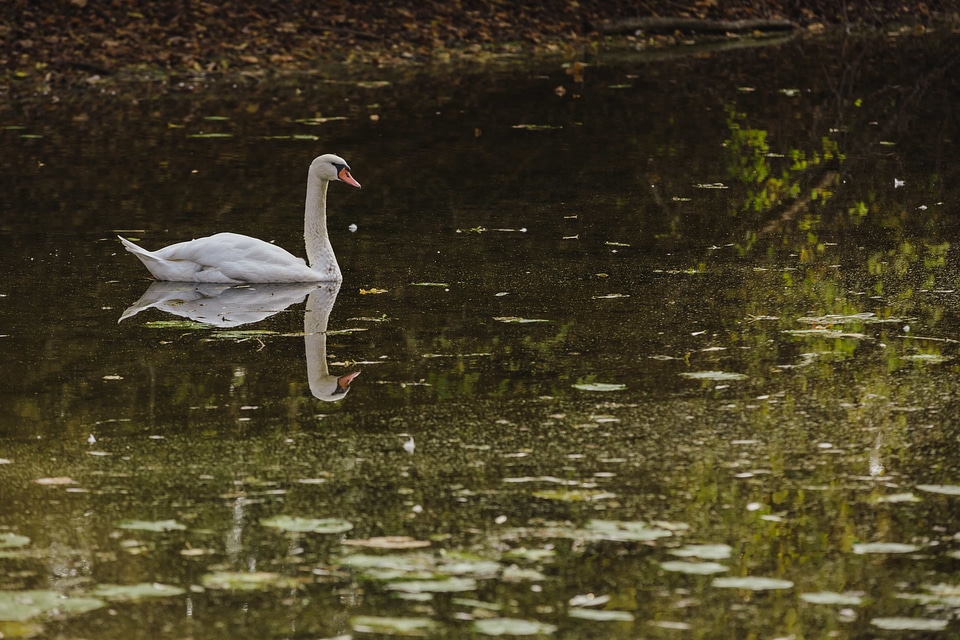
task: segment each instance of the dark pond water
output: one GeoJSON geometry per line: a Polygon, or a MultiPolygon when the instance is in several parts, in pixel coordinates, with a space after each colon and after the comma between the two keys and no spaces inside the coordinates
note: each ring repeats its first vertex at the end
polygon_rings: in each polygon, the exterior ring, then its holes
{"type": "Polygon", "coordinates": [[[957,376],[960,327],[958,102],[960,98],[957,37],[936,35],[813,40],[655,59],[627,53],[491,65],[488,69],[347,70],[282,79],[227,82],[195,78],[7,97],[0,107],[0,608],[3,637],[325,638],[329,637],[538,635],[571,638],[781,638],[950,637],[960,632],[960,412],[957,376]],[[152,248],[226,229],[268,239],[301,255],[305,168],[323,151],[344,155],[364,189],[330,186],[331,235],[345,277],[341,288],[151,286],[141,265],[115,239],[117,232],[152,248]],[[338,377],[357,371],[348,393],[332,394],[338,377]]]}

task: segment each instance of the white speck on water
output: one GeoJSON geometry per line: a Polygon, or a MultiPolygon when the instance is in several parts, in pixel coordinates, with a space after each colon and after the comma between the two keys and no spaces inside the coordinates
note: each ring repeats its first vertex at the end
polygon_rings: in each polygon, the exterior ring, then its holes
{"type": "Polygon", "coordinates": [[[761,503],[757,502],[751,502],[753,503],[749,503],[746,507],[747,511],[753,512],[758,510],[762,508],[763,506],[761,503]]]}
{"type": "Polygon", "coordinates": [[[358,226],[357,225],[352,223],[348,226],[348,230],[351,232],[356,232],[358,228],[358,226]]]}
{"type": "Polygon", "coordinates": [[[87,442],[92,445],[96,443],[97,441],[94,435],[90,434],[87,439],[87,442]]]}

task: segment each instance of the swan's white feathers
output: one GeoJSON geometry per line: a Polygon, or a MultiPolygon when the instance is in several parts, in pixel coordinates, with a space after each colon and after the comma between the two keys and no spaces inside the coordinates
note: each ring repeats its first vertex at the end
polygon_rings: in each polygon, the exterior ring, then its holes
{"type": "Polygon", "coordinates": [[[211,236],[174,244],[152,252],[148,251],[125,239],[120,238],[127,250],[137,256],[156,279],[161,280],[185,282],[234,283],[251,282],[311,282],[325,280],[322,274],[309,268],[303,259],[294,256],[282,248],[258,239],[236,233],[219,233],[211,236]]]}
{"type": "MultiPolygon", "coordinates": [[[[156,251],[148,251],[128,240],[119,238],[127,250],[137,256],[155,278],[164,281],[236,284],[251,283],[340,282],[341,276],[326,230],[326,185],[331,181],[339,181],[338,170],[349,167],[344,159],[334,154],[318,156],[311,164],[308,177],[304,227],[307,252],[313,268],[302,259],[277,246],[252,237],[233,233],[219,233],[211,236],[171,245],[156,251]]],[[[359,183],[346,173],[350,185],[359,187],[359,183]]]]}

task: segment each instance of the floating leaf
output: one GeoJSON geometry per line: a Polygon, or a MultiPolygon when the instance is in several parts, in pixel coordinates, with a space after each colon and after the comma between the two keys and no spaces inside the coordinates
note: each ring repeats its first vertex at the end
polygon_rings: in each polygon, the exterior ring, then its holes
{"type": "Polygon", "coordinates": [[[800,598],[804,601],[813,604],[852,606],[858,606],[863,604],[864,598],[859,595],[830,592],[818,592],[814,593],[806,593],[800,594],[800,598]]]}
{"type": "Polygon", "coordinates": [[[702,559],[715,560],[730,558],[733,549],[729,545],[723,544],[690,544],[681,548],[668,550],[668,553],[680,557],[694,557],[702,559]]]}
{"type": "Polygon", "coordinates": [[[714,562],[665,561],[659,564],[665,571],[689,574],[694,575],[707,575],[724,572],[729,570],[729,568],[721,564],[714,562]]]}
{"type": "Polygon", "coordinates": [[[730,187],[722,183],[697,183],[693,184],[694,188],[703,189],[726,189],[730,187]]]}
{"type": "Polygon", "coordinates": [[[76,481],[68,477],[47,477],[34,480],[38,484],[49,486],[55,486],[76,484],[76,481]]]}
{"type": "Polygon", "coordinates": [[[922,500],[910,491],[906,493],[903,493],[884,495],[876,497],[874,501],[878,503],[890,503],[913,502],[919,502],[922,500]]]}
{"type": "Polygon", "coordinates": [[[331,534],[342,533],[353,529],[353,524],[345,520],[332,518],[322,519],[314,519],[279,515],[274,517],[260,520],[261,525],[291,532],[331,534]]]}
{"type": "Polygon", "coordinates": [[[565,490],[561,489],[551,490],[550,489],[532,492],[532,496],[543,499],[570,502],[589,502],[615,498],[616,494],[604,491],[596,490],[565,490]]]}
{"type": "Polygon", "coordinates": [[[174,586],[158,583],[140,583],[133,585],[101,584],[92,590],[92,595],[109,600],[122,601],[135,601],[147,598],[176,596],[185,593],[184,589],[174,586]]]}
{"type": "Polygon", "coordinates": [[[211,325],[188,320],[166,320],[162,321],[153,321],[145,323],[143,326],[154,329],[189,329],[193,330],[198,329],[207,329],[211,328],[211,325]]]}
{"type": "Polygon", "coordinates": [[[614,294],[600,295],[596,296],[592,296],[592,299],[615,299],[628,298],[631,296],[628,294],[612,293],[614,294]]]}
{"type": "Polygon", "coordinates": [[[632,622],[634,619],[634,615],[626,611],[581,608],[575,607],[568,610],[568,615],[572,618],[595,621],[615,621],[632,622]]]}
{"type": "Polygon", "coordinates": [[[504,557],[512,559],[523,560],[531,562],[541,562],[555,557],[557,553],[555,549],[549,548],[544,548],[530,549],[523,547],[515,549],[512,549],[504,554],[504,557]]]}
{"type": "Polygon", "coordinates": [[[533,582],[546,580],[547,576],[539,571],[532,569],[518,567],[517,565],[511,565],[503,570],[501,578],[504,582],[512,583],[525,582],[533,582]]]}
{"type": "Polygon", "coordinates": [[[388,293],[389,290],[376,288],[364,289],[361,288],[359,292],[362,295],[372,295],[388,293]]]}
{"type": "Polygon", "coordinates": [[[154,521],[130,520],[121,521],[115,525],[121,529],[149,531],[156,532],[163,532],[177,530],[187,530],[186,526],[171,519],[172,520],[154,521]]]}
{"type": "Polygon", "coordinates": [[[358,81],[356,84],[357,87],[364,88],[380,88],[392,85],[391,81],[383,80],[374,80],[372,81],[358,81]]]}
{"type": "Polygon", "coordinates": [[[835,339],[847,339],[868,340],[872,338],[862,333],[845,332],[831,329],[817,328],[818,329],[796,330],[784,330],[783,333],[802,337],[807,336],[835,339]]]}
{"type": "Polygon", "coordinates": [[[640,521],[622,521],[592,520],[584,527],[598,539],[614,541],[649,541],[664,537],[668,537],[674,535],[670,530],[651,527],[648,523],[640,521]]]}
{"type": "Polygon", "coordinates": [[[853,545],[853,553],[858,554],[910,553],[917,551],[920,547],[911,544],[880,542],[875,543],[862,543],[853,545]]]}
{"type": "Polygon", "coordinates": [[[415,283],[411,283],[411,286],[434,287],[447,287],[451,286],[447,283],[431,282],[419,282],[415,283]]]}
{"type": "Polygon", "coordinates": [[[271,572],[239,572],[221,571],[205,574],[201,579],[201,584],[208,589],[213,589],[233,591],[252,591],[276,588],[294,588],[300,584],[297,579],[271,572]]]}
{"type": "Polygon", "coordinates": [[[925,353],[921,354],[917,354],[904,356],[900,356],[900,359],[914,362],[918,362],[932,364],[938,364],[947,362],[953,359],[952,357],[940,354],[930,353],[925,353]]]}
{"type": "Polygon", "coordinates": [[[240,340],[263,336],[277,335],[277,332],[269,330],[227,330],[225,331],[216,331],[211,334],[211,338],[218,339],[225,339],[240,340]]]}
{"type": "Polygon", "coordinates": [[[896,617],[890,617],[888,618],[875,618],[870,621],[872,625],[885,630],[904,630],[927,631],[939,631],[947,628],[948,620],[916,618],[896,617]]]}
{"type": "Polygon", "coordinates": [[[730,381],[747,379],[748,375],[733,372],[715,371],[699,371],[697,372],[685,372],[678,374],[682,377],[690,379],[718,381],[730,381]]]}
{"type": "Polygon", "coordinates": [[[474,631],[482,634],[495,636],[506,635],[527,635],[550,634],[554,633],[558,627],[553,625],[531,620],[508,618],[490,618],[476,621],[472,625],[474,631]]]}
{"type": "Polygon", "coordinates": [[[547,319],[535,319],[512,316],[506,317],[494,317],[493,319],[499,322],[516,324],[539,323],[548,323],[553,321],[547,319]]]}
{"type": "Polygon", "coordinates": [[[30,543],[30,538],[28,537],[12,533],[2,532],[0,535],[0,549],[7,548],[22,547],[30,543]]]}
{"type": "Polygon", "coordinates": [[[823,325],[853,323],[876,324],[889,323],[898,324],[906,321],[908,319],[895,317],[881,318],[870,312],[844,315],[836,314],[830,314],[822,316],[808,317],[800,317],[795,320],[799,323],[818,325],[823,325]]]}
{"type": "Polygon", "coordinates": [[[198,134],[192,134],[188,136],[188,138],[203,139],[228,138],[232,138],[234,134],[226,133],[200,133],[198,134]]]}
{"type": "Polygon", "coordinates": [[[939,484],[937,485],[926,484],[922,485],[917,485],[916,489],[927,492],[948,495],[960,495],[960,485],[945,485],[939,484]]]}
{"type": "Polygon", "coordinates": [[[383,537],[373,537],[366,539],[350,539],[342,540],[341,544],[349,546],[354,546],[383,549],[409,549],[429,547],[432,542],[425,540],[419,540],[406,536],[385,536],[383,537]]]}
{"type": "Polygon", "coordinates": [[[386,589],[408,593],[429,593],[474,591],[477,587],[477,581],[472,578],[450,577],[434,580],[416,580],[392,582],[387,584],[386,589]]]}
{"type": "Polygon", "coordinates": [[[363,633],[373,633],[389,635],[416,636],[423,636],[438,626],[436,622],[428,618],[402,617],[357,616],[350,619],[350,623],[354,630],[363,633]]]}
{"type": "Polygon", "coordinates": [[[567,603],[572,607],[596,607],[601,606],[611,601],[612,599],[610,595],[597,596],[592,593],[587,594],[582,594],[572,597],[567,603]]]}
{"type": "Polygon", "coordinates": [[[452,598],[451,602],[456,605],[491,611],[498,611],[502,609],[502,605],[495,603],[491,603],[473,599],[459,598],[452,598]]]}
{"type": "Polygon", "coordinates": [[[576,389],[584,391],[601,392],[609,392],[626,390],[626,385],[614,383],[577,383],[570,386],[576,389]]]}
{"type": "Polygon", "coordinates": [[[329,117],[314,117],[297,119],[296,122],[302,124],[313,126],[324,124],[333,121],[340,121],[347,120],[347,117],[343,116],[333,116],[329,117]]]}
{"type": "Polygon", "coordinates": [[[512,126],[513,129],[519,129],[536,131],[543,130],[547,130],[562,129],[562,126],[549,125],[529,124],[517,124],[512,126]]]}
{"type": "Polygon", "coordinates": [[[786,580],[761,577],[747,576],[749,577],[733,577],[715,578],[712,582],[712,586],[719,588],[731,588],[746,589],[755,591],[768,590],[778,590],[789,589],[795,586],[793,582],[786,580]]]}
{"type": "Polygon", "coordinates": [[[81,613],[103,607],[107,604],[99,599],[83,597],[66,597],[54,591],[46,590],[30,590],[26,591],[0,591],[0,621],[9,622],[24,622],[38,616],[55,611],[63,613],[81,613]]]}

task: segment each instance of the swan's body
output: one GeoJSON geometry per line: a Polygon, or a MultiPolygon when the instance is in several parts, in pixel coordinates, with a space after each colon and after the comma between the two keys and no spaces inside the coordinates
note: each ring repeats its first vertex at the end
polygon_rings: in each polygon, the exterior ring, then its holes
{"type": "Polygon", "coordinates": [[[304,235],[309,263],[270,243],[248,236],[232,233],[223,233],[171,245],[156,251],[148,251],[121,237],[121,241],[127,250],[137,256],[156,279],[166,281],[220,283],[234,284],[243,283],[341,282],[342,276],[327,233],[326,216],[326,195],[329,181],[342,181],[359,188],[360,184],[352,176],[345,160],[333,154],[318,156],[311,164],[308,175],[305,210],[304,235]]]}

